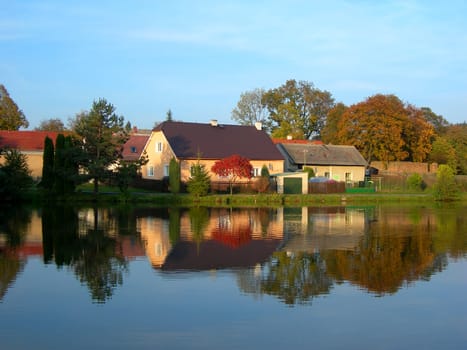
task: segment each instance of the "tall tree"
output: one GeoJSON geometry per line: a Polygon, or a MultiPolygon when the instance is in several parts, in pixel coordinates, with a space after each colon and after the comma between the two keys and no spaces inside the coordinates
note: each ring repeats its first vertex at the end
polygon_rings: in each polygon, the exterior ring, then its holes
{"type": "Polygon", "coordinates": [[[35,130],[40,131],[47,131],[62,132],[66,129],[61,119],[57,118],[52,118],[50,119],[42,120],[39,124],[35,129],[35,130]]]}
{"type": "Polygon", "coordinates": [[[3,151],[4,163],[0,165],[0,196],[1,200],[17,200],[21,198],[25,190],[33,184],[33,181],[27,163],[27,156],[14,149],[7,149],[3,151]]]}
{"type": "Polygon", "coordinates": [[[231,195],[233,192],[233,184],[240,178],[251,178],[253,169],[249,159],[248,159],[239,155],[235,154],[228,157],[219,160],[217,160],[210,170],[220,177],[226,177],[229,183],[230,193],[231,195]]]}
{"type": "Polygon", "coordinates": [[[408,119],[403,132],[403,137],[405,141],[407,151],[409,154],[409,160],[416,162],[422,162],[426,160],[431,150],[432,144],[432,140],[435,134],[434,127],[425,118],[423,111],[409,104],[406,108],[408,119]]]}
{"type": "Polygon", "coordinates": [[[232,111],[231,118],[236,121],[241,125],[253,125],[257,122],[261,122],[265,130],[269,132],[271,125],[269,118],[268,110],[263,102],[263,95],[265,94],[265,90],[260,88],[256,88],[256,89],[242,93],[236,107],[232,111]]]}
{"type": "Polygon", "coordinates": [[[43,165],[42,170],[42,174],[41,185],[45,190],[50,191],[52,190],[54,183],[54,145],[52,140],[46,135],[44,142],[43,165]]]}
{"type": "Polygon", "coordinates": [[[458,174],[467,175],[467,123],[463,122],[465,123],[453,124],[448,126],[446,130],[445,136],[454,149],[457,161],[457,168],[453,168],[458,174]]]}
{"type": "Polygon", "coordinates": [[[171,109],[169,109],[166,114],[166,121],[173,121],[173,118],[171,109]]]}
{"type": "Polygon", "coordinates": [[[350,106],[343,114],[341,119],[338,124],[338,131],[337,135],[339,143],[354,145],[362,154],[367,161],[376,160],[380,160],[386,162],[405,159],[408,155],[402,133],[407,123],[408,118],[404,105],[400,99],[394,95],[387,95],[377,94],[360,103],[350,106]]]}
{"type": "Polygon", "coordinates": [[[204,165],[200,163],[199,158],[197,163],[191,167],[191,175],[187,182],[187,192],[194,196],[199,197],[204,196],[208,194],[210,186],[210,177],[207,170],[206,170],[204,165]]]}
{"type": "Polygon", "coordinates": [[[93,102],[91,111],[78,114],[72,124],[73,129],[81,138],[83,155],[82,166],[86,171],[89,178],[93,179],[94,185],[94,194],[98,193],[99,182],[107,178],[109,174],[109,168],[116,165],[122,157],[123,144],[127,141],[131,125],[128,123],[124,126],[124,116],[118,116],[115,112],[115,107],[104,99],[100,99],[93,102]]]}
{"type": "Polygon", "coordinates": [[[64,194],[65,188],[66,175],[65,166],[66,159],[65,148],[65,136],[62,134],[58,134],[56,140],[55,146],[54,169],[54,192],[60,195],[64,194]]]}
{"type": "Polygon", "coordinates": [[[179,162],[174,158],[172,158],[169,163],[169,183],[170,191],[174,194],[176,194],[180,192],[181,181],[180,166],[179,162]]]}
{"type": "Polygon", "coordinates": [[[321,139],[324,143],[329,144],[335,144],[337,139],[338,128],[338,124],[344,113],[348,107],[344,103],[339,102],[329,111],[327,115],[325,124],[322,129],[321,134],[321,139]]]}
{"type": "Polygon", "coordinates": [[[30,125],[21,109],[19,109],[17,105],[10,96],[4,85],[0,84],[0,130],[17,130],[21,127],[27,128],[30,125]]]}
{"type": "Polygon", "coordinates": [[[321,130],[324,125],[327,114],[334,105],[334,100],[329,92],[320,90],[314,87],[312,83],[304,81],[287,80],[285,84],[276,89],[272,89],[266,92],[263,97],[263,103],[267,106],[272,124],[272,137],[284,138],[290,135],[297,139],[309,139],[313,136],[319,137],[321,130]]]}
{"type": "Polygon", "coordinates": [[[443,135],[449,125],[449,122],[442,116],[435,113],[428,107],[421,107],[421,111],[422,111],[426,120],[433,126],[434,130],[437,135],[443,135]]]}

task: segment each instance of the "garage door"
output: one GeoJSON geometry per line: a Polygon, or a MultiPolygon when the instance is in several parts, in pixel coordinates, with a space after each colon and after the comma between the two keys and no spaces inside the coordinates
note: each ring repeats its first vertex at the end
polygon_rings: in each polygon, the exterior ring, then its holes
{"type": "Polygon", "coordinates": [[[284,178],[284,194],[301,194],[302,192],[302,179],[300,178],[284,178]]]}

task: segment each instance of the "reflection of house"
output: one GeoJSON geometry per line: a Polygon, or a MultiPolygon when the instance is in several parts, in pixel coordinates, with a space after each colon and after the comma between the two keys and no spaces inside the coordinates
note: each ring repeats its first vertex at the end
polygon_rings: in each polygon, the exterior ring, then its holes
{"type": "Polygon", "coordinates": [[[295,171],[307,167],[312,168],[316,176],[323,176],[338,181],[355,182],[364,180],[365,173],[366,161],[354,146],[316,144],[310,143],[290,143],[286,142],[276,144],[285,158],[285,167],[287,171],[295,171]]]}
{"type": "MultiPolygon", "coordinates": [[[[255,175],[259,175],[264,164],[268,167],[270,174],[282,172],[284,159],[271,140],[269,136],[262,128],[260,122],[256,126],[222,125],[214,121],[207,124],[167,121],[157,126],[153,131],[146,147],[146,152],[150,161],[143,168],[143,178],[150,179],[161,179],[169,174],[169,163],[172,158],[176,158],[180,163],[182,181],[186,181],[190,176],[192,166],[199,160],[209,172],[213,164],[218,160],[236,154],[249,159],[254,169],[255,175]]],[[[213,181],[221,180],[216,175],[211,173],[211,177],[213,181]]]]}
{"type": "Polygon", "coordinates": [[[342,207],[325,207],[321,208],[307,208],[301,211],[301,217],[297,211],[295,221],[289,218],[284,221],[288,225],[283,229],[286,233],[290,234],[290,238],[283,249],[289,252],[298,252],[300,251],[313,252],[324,250],[354,250],[365,233],[367,219],[365,210],[342,207]],[[303,221],[307,223],[305,227],[303,221]]]}
{"type": "Polygon", "coordinates": [[[192,218],[189,211],[182,212],[180,217],[178,239],[173,245],[170,239],[169,220],[156,217],[146,216],[138,219],[138,229],[145,244],[146,254],[153,267],[165,270],[195,270],[227,268],[253,266],[266,260],[277,248],[281,244],[283,236],[282,222],[280,222],[274,210],[264,209],[241,210],[217,209],[211,209],[205,223],[198,223],[203,230],[197,234],[192,228],[193,220],[200,220],[192,218]]]}
{"type": "MultiPolygon", "coordinates": [[[[31,176],[36,179],[42,177],[44,142],[46,135],[55,143],[58,132],[40,131],[8,131],[0,130],[0,148],[11,148],[19,150],[22,154],[26,155],[28,167],[31,172],[31,176]]],[[[3,161],[2,156],[0,156],[0,162],[3,161]]]]}

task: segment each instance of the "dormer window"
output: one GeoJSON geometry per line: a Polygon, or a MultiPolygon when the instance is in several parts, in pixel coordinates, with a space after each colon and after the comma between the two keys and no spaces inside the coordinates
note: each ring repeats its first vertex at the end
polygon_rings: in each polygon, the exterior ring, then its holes
{"type": "Polygon", "coordinates": [[[136,147],[132,146],[130,149],[131,153],[136,153],[137,151],[136,147]]]}

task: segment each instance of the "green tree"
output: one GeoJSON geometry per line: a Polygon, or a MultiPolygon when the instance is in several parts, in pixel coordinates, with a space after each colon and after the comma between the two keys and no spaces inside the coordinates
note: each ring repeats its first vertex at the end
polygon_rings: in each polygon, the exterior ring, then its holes
{"type": "Polygon", "coordinates": [[[39,124],[35,129],[37,131],[47,131],[62,132],[66,129],[62,121],[58,118],[52,118],[50,119],[42,120],[39,124]]]}
{"type": "Polygon", "coordinates": [[[410,190],[417,191],[423,190],[426,186],[421,175],[417,173],[412,173],[414,174],[409,175],[406,181],[407,185],[407,186],[410,190]]]}
{"type": "Polygon", "coordinates": [[[115,112],[115,107],[104,99],[100,99],[93,102],[91,111],[78,114],[72,124],[72,128],[81,138],[81,145],[83,157],[81,164],[87,174],[88,178],[92,179],[94,184],[94,194],[98,193],[99,182],[107,179],[110,173],[109,168],[118,165],[118,162],[122,157],[123,144],[127,141],[131,125],[128,123],[124,126],[124,116],[118,116],[115,112]]]}
{"type": "Polygon", "coordinates": [[[70,194],[74,192],[77,184],[79,180],[79,158],[81,154],[81,149],[78,142],[71,136],[69,135],[64,138],[64,154],[65,158],[64,165],[64,194],[70,194]]]}
{"type": "Polygon", "coordinates": [[[166,121],[173,121],[173,118],[171,109],[169,109],[166,114],[166,121]]]}
{"type": "Polygon", "coordinates": [[[435,140],[432,145],[432,149],[429,157],[431,161],[440,164],[444,164],[448,165],[451,169],[456,169],[457,165],[457,161],[456,152],[454,148],[451,144],[447,139],[447,138],[442,136],[438,136],[435,140]]]}
{"type": "Polygon", "coordinates": [[[463,123],[459,124],[454,124],[447,127],[445,135],[446,138],[453,147],[457,163],[457,168],[454,168],[458,174],[467,175],[467,123],[463,123]]]}
{"type": "Polygon", "coordinates": [[[15,149],[8,149],[3,152],[4,162],[0,167],[0,198],[3,200],[17,200],[22,198],[24,191],[32,186],[33,182],[27,163],[26,156],[15,149]]]}
{"type": "Polygon", "coordinates": [[[196,197],[206,196],[209,191],[211,181],[208,172],[203,164],[200,164],[199,159],[198,162],[192,166],[191,171],[191,175],[187,183],[187,192],[196,197]]]}
{"type": "Polygon", "coordinates": [[[0,84],[0,130],[17,130],[22,127],[26,128],[30,125],[23,112],[19,109],[17,105],[10,96],[4,85],[0,84]]]}
{"type": "Polygon", "coordinates": [[[276,89],[272,89],[266,92],[263,97],[263,102],[267,107],[272,125],[272,137],[284,138],[290,135],[294,138],[299,139],[309,139],[313,136],[319,137],[327,115],[334,105],[334,100],[329,92],[320,90],[314,87],[312,83],[304,81],[287,80],[285,84],[276,89]]]}
{"type": "Polygon", "coordinates": [[[266,90],[259,88],[253,90],[242,93],[236,107],[232,111],[231,118],[236,121],[241,125],[253,125],[257,122],[261,122],[263,127],[267,131],[269,131],[271,126],[271,121],[267,118],[269,117],[267,108],[263,102],[263,96],[266,90]]]}
{"type": "Polygon", "coordinates": [[[58,134],[56,138],[55,146],[54,169],[54,190],[56,194],[63,195],[65,191],[66,172],[65,169],[66,156],[65,149],[65,136],[62,134],[58,134]]]}
{"type": "Polygon", "coordinates": [[[128,190],[130,185],[138,176],[140,170],[143,165],[147,164],[148,160],[147,154],[144,150],[144,152],[138,160],[134,161],[121,161],[118,166],[115,176],[117,181],[118,186],[121,192],[126,198],[130,195],[128,190]]]}
{"type": "Polygon", "coordinates": [[[321,139],[324,143],[329,144],[336,143],[337,136],[338,130],[338,124],[344,113],[348,107],[342,103],[338,103],[328,112],[325,124],[321,132],[321,139]]]}
{"type": "Polygon", "coordinates": [[[43,164],[42,171],[41,187],[48,191],[52,191],[54,184],[54,145],[52,140],[46,135],[44,142],[43,164]]]}
{"type": "Polygon", "coordinates": [[[455,200],[459,198],[460,190],[455,180],[455,173],[453,169],[447,165],[443,164],[439,166],[437,173],[436,181],[433,187],[434,195],[437,200],[444,201],[448,201],[455,200]]]}
{"type": "Polygon", "coordinates": [[[433,127],[436,134],[438,135],[442,135],[445,133],[446,129],[449,125],[449,122],[442,116],[435,113],[428,107],[421,107],[421,110],[424,115],[426,121],[430,123],[433,127]]]}
{"type": "Polygon", "coordinates": [[[174,194],[178,194],[180,191],[181,181],[180,166],[178,161],[174,158],[172,158],[169,163],[169,181],[170,191],[174,194]]]}

